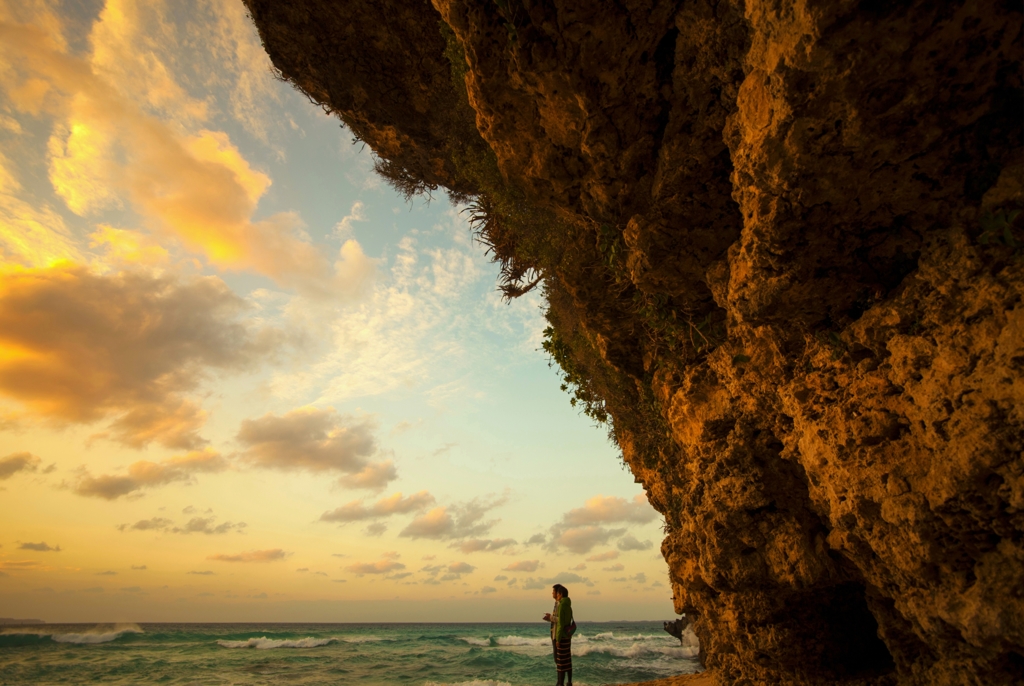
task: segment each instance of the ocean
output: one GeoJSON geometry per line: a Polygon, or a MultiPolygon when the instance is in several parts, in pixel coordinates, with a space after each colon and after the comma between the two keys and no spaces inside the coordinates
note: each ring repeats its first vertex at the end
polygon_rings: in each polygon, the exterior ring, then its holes
{"type": "MultiPolygon", "coordinates": [[[[302,685],[323,684],[441,686],[528,686],[554,684],[555,676],[548,629],[545,623],[431,624],[177,624],[156,624],[7,626],[0,629],[0,684],[190,684],[200,685],[285,684],[302,685]]],[[[663,631],[660,622],[581,623],[573,642],[574,682],[579,686],[627,683],[698,671],[696,637],[684,634],[684,645],[663,631]]]]}

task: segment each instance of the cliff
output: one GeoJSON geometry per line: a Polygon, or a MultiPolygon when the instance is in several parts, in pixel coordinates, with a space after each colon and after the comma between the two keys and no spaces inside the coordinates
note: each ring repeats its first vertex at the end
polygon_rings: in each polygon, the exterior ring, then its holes
{"type": "Polygon", "coordinates": [[[425,0],[245,0],[270,55],[282,75],[344,121],[378,155],[378,170],[406,194],[446,189],[455,200],[469,201],[478,235],[502,264],[502,288],[510,298],[540,286],[549,302],[546,348],[561,366],[574,403],[610,427],[626,461],[667,523],[664,543],[677,611],[692,617],[711,678],[723,684],[1009,684],[1024,674],[1024,213],[1022,18],[1020,2],[735,1],[425,0]]]}

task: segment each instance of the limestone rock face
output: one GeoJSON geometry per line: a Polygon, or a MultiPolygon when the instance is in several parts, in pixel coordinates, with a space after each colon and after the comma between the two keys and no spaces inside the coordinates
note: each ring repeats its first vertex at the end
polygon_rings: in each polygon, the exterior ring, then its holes
{"type": "Polygon", "coordinates": [[[692,619],[712,676],[723,684],[1011,684],[1024,678],[1024,416],[1024,112],[1022,18],[1020,2],[688,1],[354,0],[346,2],[246,0],[275,66],[313,98],[336,112],[378,155],[427,187],[446,186],[462,197],[490,192],[463,173],[453,147],[453,119],[475,122],[479,148],[493,155],[502,178],[553,220],[545,241],[572,249],[532,262],[546,283],[555,331],[575,341],[571,355],[610,414],[624,458],[666,520],[665,553],[678,610],[692,619]]]}

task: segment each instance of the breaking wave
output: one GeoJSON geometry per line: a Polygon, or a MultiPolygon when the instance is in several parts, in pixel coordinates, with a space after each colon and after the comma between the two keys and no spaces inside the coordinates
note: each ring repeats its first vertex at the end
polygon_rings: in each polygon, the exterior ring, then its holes
{"type": "Polygon", "coordinates": [[[118,624],[113,626],[107,625],[100,625],[83,632],[56,633],[51,629],[40,628],[34,629],[7,629],[0,631],[1,636],[33,636],[41,638],[50,638],[53,642],[62,643],[90,645],[112,642],[126,634],[140,634],[145,632],[136,624],[118,624]]]}
{"type": "Polygon", "coordinates": [[[235,641],[221,639],[216,641],[221,646],[227,648],[271,649],[282,648],[311,648],[323,646],[337,641],[337,638],[318,638],[308,637],[300,639],[271,639],[265,637],[251,638],[245,640],[235,641]]]}
{"type": "Polygon", "coordinates": [[[622,647],[589,643],[580,645],[574,643],[572,650],[573,656],[583,656],[595,653],[602,653],[613,657],[624,658],[636,658],[651,655],[658,655],[666,657],[687,659],[695,657],[700,649],[680,646],[654,646],[644,643],[636,642],[628,647],[622,647]]]}
{"type": "MultiPolygon", "coordinates": [[[[580,656],[599,653],[613,657],[630,659],[645,656],[691,659],[699,654],[699,644],[692,632],[684,633],[683,645],[669,635],[662,636],[654,634],[616,635],[612,632],[604,632],[591,636],[578,634],[574,637],[572,648],[573,655],[580,656]]],[[[550,648],[550,637],[545,637],[509,635],[504,637],[479,638],[475,637],[460,637],[460,640],[470,645],[482,647],[529,647],[550,648]]]]}

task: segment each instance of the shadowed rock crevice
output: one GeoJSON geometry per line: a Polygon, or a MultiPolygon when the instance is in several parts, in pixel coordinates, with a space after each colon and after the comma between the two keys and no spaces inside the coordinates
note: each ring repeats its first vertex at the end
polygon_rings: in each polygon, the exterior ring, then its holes
{"type": "Polygon", "coordinates": [[[1019,3],[930,2],[638,2],[409,0],[331,2],[246,0],[268,52],[283,76],[341,119],[378,156],[380,173],[406,195],[444,189],[469,206],[476,232],[502,266],[501,288],[510,298],[540,286],[549,304],[545,348],[557,363],[573,403],[609,429],[630,469],[666,520],[663,546],[677,610],[691,617],[710,671],[721,684],[1009,684],[1019,677],[1024,644],[1024,225],[1022,14],[1019,3]]]}

